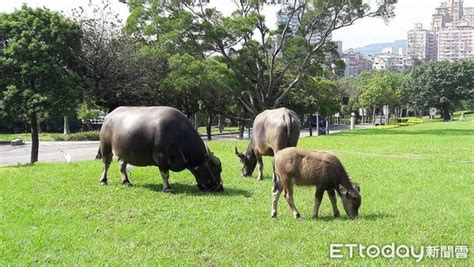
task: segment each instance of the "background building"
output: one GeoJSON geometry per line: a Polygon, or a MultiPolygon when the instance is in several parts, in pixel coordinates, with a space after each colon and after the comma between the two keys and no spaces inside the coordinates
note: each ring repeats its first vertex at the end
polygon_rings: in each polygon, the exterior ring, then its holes
{"type": "Polygon", "coordinates": [[[393,53],[390,48],[382,53],[374,56],[373,59],[372,69],[377,70],[388,70],[400,72],[407,70],[413,66],[413,61],[411,57],[400,54],[393,53]]]}
{"type": "Polygon", "coordinates": [[[414,29],[408,32],[407,53],[410,57],[417,58],[421,60],[437,60],[439,61],[446,60],[450,61],[474,57],[474,7],[464,7],[463,0],[443,0],[435,11],[432,18],[431,30],[423,29],[422,24],[415,24],[414,29]]]}
{"type": "Polygon", "coordinates": [[[349,50],[342,54],[341,53],[341,57],[344,62],[346,66],[345,71],[345,76],[348,77],[354,77],[365,71],[372,69],[372,61],[368,59],[366,59],[362,53],[354,50],[355,49],[349,49],[349,50]]]}

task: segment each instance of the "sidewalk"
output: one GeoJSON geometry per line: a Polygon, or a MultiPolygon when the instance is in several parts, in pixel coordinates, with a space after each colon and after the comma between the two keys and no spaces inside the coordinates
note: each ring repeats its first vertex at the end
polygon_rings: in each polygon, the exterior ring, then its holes
{"type": "MultiPolygon", "coordinates": [[[[95,159],[99,146],[99,141],[40,141],[39,148],[39,162],[67,162],[68,158],[73,162],[78,161],[91,160],[95,159]]],[[[31,142],[27,141],[25,145],[18,146],[0,145],[0,166],[13,166],[19,164],[26,164],[30,162],[31,142]]],[[[338,132],[350,130],[349,125],[331,125],[329,129],[330,135],[338,132]]],[[[213,136],[213,140],[232,139],[237,139],[239,133],[230,133],[228,134],[220,134],[213,136]]],[[[300,137],[305,137],[309,136],[309,128],[305,128],[301,130],[300,137]]],[[[371,124],[367,125],[357,125],[355,129],[363,129],[372,128],[371,124]]],[[[313,136],[315,136],[315,129],[313,129],[313,136]]],[[[206,140],[205,136],[201,137],[206,140]]]]}

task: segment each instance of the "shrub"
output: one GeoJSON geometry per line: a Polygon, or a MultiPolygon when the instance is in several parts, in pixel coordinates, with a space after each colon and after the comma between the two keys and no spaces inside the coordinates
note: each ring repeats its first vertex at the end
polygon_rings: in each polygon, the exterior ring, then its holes
{"type": "Polygon", "coordinates": [[[406,122],[416,124],[423,123],[423,120],[419,118],[411,118],[406,122]]]}
{"type": "Polygon", "coordinates": [[[401,127],[398,125],[380,125],[375,127],[378,129],[389,129],[401,127]]]}
{"type": "Polygon", "coordinates": [[[92,131],[88,132],[82,132],[74,133],[66,135],[62,134],[52,134],[52,138],[56,141],[95,141],[99,140],[99,132],[97,131],[92,131]]]}
{"type": "Polygon", "coordinates": [[[404,122],[406,123],[397,123],[398,126],[402,127],[415,125],[417,123],[408,122],[404,122]]]}
{"type": "Polygon", "coordinates": [[[398,119],[394,118],[393,118],[389,120],[389,124],[387,125],[397,125],[398,121],[398,119]]]}
{"type": "Polygon", "coordinates": [[[404,123],[408,122],[409,119],[407,118],[400,118],[396,121],[398,121],[398,123],[404,123]]]}

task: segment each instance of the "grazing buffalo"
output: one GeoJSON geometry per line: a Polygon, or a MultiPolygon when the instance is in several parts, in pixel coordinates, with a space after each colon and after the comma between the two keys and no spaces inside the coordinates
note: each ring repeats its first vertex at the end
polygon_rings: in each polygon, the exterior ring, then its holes
{"type": "Polygon", "coordinates": [[[114,154],[118,157],[123,185],[131,186],[126,170],[127,164],[138,166],[158,166],[163,180],[163,192],[173,192],[168,182],[169,176],[169,170],[177,172],[187,169],[194,175],[200,190],[207,191],[222,191],[223,187],[220,174],[222,170],[220,161],[206,146],[199,135],[185,115],[176,109],[169,107],[119,107],[106,116],[100,132],[100,152],[104,165],[103,173],[100,180],[101,184],[107,185],[107,172],[114,154]]]}
{"type": "Polygon", "coordinates": [[[288,147],[296,146],[300,135],[300,122],[295,112],[286,108],[278,108],[280,109],[267,110],[257,115],[253,124],[253,132],[252,137],[245,153],[239,153],[235,146],[235,152],[243,165],[242,172],[243,177],[252,175],[257,163],[259,164],[259,169],[258,178],[260,181],[263,177],[263,163],[262,156],[272,156],[281,149],[288,147]]]}
{"type": "Polygon", "coordinates": [[[293,194],[293,188],[294,184],[304,186],[316,186],[315,203],[313,211],[313,219],[317,219],[319,207],[325,190],[327,191],[331,202],[335,218],[340,216],[336,203],[335,190],[339,194],[342,200],[344,208],[348,216],[352,219],[358,217],[358,210],[361,204],[360,188],[356,184],[355,186],[351,183],[343,166],[336,156],[327,152],[310,151],[292,147],[281,150],[275,155],[273,163],[273,179],[274,185],[273,190],[272,217],[277,217],[277,205],[280,194],[284,191],[286,199],[295,218],[299,218],[300,215],[294,203],[293,194]]]}

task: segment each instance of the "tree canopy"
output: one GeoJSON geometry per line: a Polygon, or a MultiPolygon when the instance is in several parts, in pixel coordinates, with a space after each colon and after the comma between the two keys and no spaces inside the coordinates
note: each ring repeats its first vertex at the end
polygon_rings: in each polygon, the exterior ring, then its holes
{"type": "Polygon", "coordinates": [[[32,136],[33,144],[31,162],[37,161],[38,143],[37,120],[46,117],[51,112],[57,112],[65,114],[75,108],[82,94],[77,73],[79,69],[79,57],[81,50],[81,31],[79,25],[73,21],[65,18],[57,12],[53,12],[47,9],[34,9],[24,6],[21,9],[9,14],[0,14],[0,34],[3,40],[0,49],[0,91],[7,113],[30,123],[32,128],[32,136]]]}
{"type": "Polygon", "coordinates": [[[436,107],[442,110],[442,116],[444,120],[450,120],[454,105],[457,101],[464,100],[469,100],[474,98],[474,60],[464,60],[455,62],[431,62],[416,67],[410,74],[403,87],[412,105],[425,108],[432,107],[436,107]]]}
{"type": "Polygon", "coordinates": [[[282,21],[275,31],[266,23],[263,11],[267,5],[274,5],[276,1],[232,1],[235,5],[235,9],[231,16],[225,16],[214,8],[202,8],[200,1],[175,1],[131,0],[129,3],[131,14],[127,22],[127,31],[135,36],[140,36],[153,52],[165,54],[187,53],[195,57],[205,58],[217,54],[223,58],[223,62],[234,72],[241,85],[241,91],[237,98],[245,109],[254,115],[263,110],[280,106],[297,86],[312,66],[319,66],[328,69],[339,65],[330,63],[335,58],[328,56],[335,47],[328,42],[328,38],[334,30],[348,26],[365,17],[381,17],[388,18],[393,16],[393,8],[396,1],[390,0],[377,0],[374,9],[360,1],[340,1],[328,0],[306,1],[292,1],[279,12],[288,19],[282,21]],[[290,25],[294,19],[298,20],[299,26],[296,30],[290,25]],[[292,79],[288,82],[284,82],[290,75],[292,79]]]}

